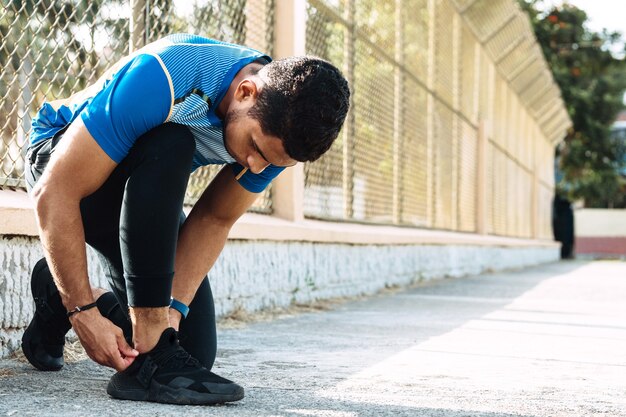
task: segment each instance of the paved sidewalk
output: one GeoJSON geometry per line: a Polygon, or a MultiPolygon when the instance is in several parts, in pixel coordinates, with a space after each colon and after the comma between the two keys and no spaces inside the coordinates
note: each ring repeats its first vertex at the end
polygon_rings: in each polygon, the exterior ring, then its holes
{"type": "Polygon", "coordinates": [[[331,311],[302,314],[249,325],[244,328],[220,331],[220,349],[216,371],[241,383],[247,389],[244,401],[219,407],[177,406],[117,401],[108,398],[104,388],[112,371],[97,366],[87,360],[68,365],[59,373],[42,373],[17,360],[0,360],[0,415],[31,416],[197,416],[320,416],[337,417],[370,416],[551,416],[626,416],[626,262],[565,262],[521,271],[439,281],[398,293],[342,304],[331,311]]]}

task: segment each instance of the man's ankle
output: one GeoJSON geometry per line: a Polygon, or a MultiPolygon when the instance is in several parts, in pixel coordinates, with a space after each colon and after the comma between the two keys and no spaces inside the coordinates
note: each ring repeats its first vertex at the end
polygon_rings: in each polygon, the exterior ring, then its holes
{"type": "Polygon", "coordinates": [[[165,329],[169,327],[169,320],[168,307],[160,307],[156,308],[148,307],[130,307],[130,314],[133,330],[133,340],[135,349],[141,353],[145,353],[153,349],[158,342],[160,337],[165,329]]]}

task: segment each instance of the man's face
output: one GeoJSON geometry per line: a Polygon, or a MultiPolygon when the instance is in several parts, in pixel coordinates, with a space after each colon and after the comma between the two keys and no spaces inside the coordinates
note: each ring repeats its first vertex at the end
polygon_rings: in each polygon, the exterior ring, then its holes
{"type": "Polygon", "coordinates": [[[254,94],[241,93],[235,97],[225,117],[223,132],[225,146],[230,155],[240,164],[255,174],[262,172],[269,164],[277,166],[290,166],[296,163],[285,151],[281,140],[274,136],[264,134],[258,121],[247,114],[249,109],[256,103],[256,89],[254,94]]]}

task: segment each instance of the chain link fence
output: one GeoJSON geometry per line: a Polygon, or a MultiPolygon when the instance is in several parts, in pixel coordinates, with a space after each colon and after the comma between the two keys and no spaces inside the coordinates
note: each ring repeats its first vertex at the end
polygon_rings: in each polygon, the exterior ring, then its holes
{"type": "Polygon", "coordinates": [[[553,192],[553,145],[563,137],[570,123],[559,93],[531,30],[527,17],[512,0],[308,0],[307,52],[327,58],[343,68],[354,90],[352,108],[341,138],[321,161],[305,166],[305,215],[314,218],[392,224],[522,237],[551,238],[550,209],[553,192]]]}
{"type": "MultiPolygon", "coordinates": [[[[341,134],[332,149],[317,162],[305,164],[304,211],[308,218],[413,226],[511,236],[551,238],[550,211],[553,188],[553,148],[571,123],[527,19],[513,0],[307,0],[306,51],[332,61],[344,71],[353,91],[351,111],[341,134]]],[[[189,32],[247,45],[272,54],[274,43],[274,11],[279,0],[94,0],[17,1],[3,0],[0,21],[0,187],[23,187],[23,155],[32,117],[44,101],[66,97],[95,81],[109,66],[131,50],[173,32],[189,32]]],[[[217,171],[214,166],[198,170],[189,182],[188,203],[194,202],[217,171]]],[[[254,210],[266,213],[272,212],[271,188],[258,200],[254,210]]]]}
{"type": "Polygon", "coordinates": [[[94,82],[107,67],[125,54],[128,49],[128,20],[120,11],[121,4],[101,1],[83,2],[59,2],[9,1],[3,0],[0,14],[0,186],[23,187],[23,152],[30,128],[31,119],[45,98],[50,100],[68,96],[94,82]]]}
{"type": "MultiPolygon", "coordinates": [[[[0,129],[0,187],[24,187],[23,174],[23,157],[30,128],[31,119],[43,102],[67,97],[96,81],[111,65],[134,49],[172,33],[181,32],[196,33],[226,41],[244,44],[271,54],[273,43],[273,0],[208,0],[133,0],[99,0],[11,1],[3,0],[0,15],[0,129]],[[131,35],[131,21],[135,17],[135,24],[131,35]]],[[[198,169],[191,177],[186,200],[190,204],[197,200],[208,183],[218,171],[220,167],[211,166],[198,169]]],[[[267,213],[272,211],[271,185],[256,202],[252,210],[267,213]]]]}

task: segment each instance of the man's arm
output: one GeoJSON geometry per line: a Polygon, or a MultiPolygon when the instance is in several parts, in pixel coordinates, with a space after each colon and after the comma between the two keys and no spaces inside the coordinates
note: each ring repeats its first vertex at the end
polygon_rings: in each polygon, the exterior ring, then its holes
{"type": "MultiPolygon", "coordinates": [[[[60,292],[64,306],[69,310],[77,306],[83,306],[94,301],[88,278],[84,229],[80,209],[81,199],[96,191],[110,175],[116,165],[100,147],[89,133],[79,116],[68,129],[59,143],[46,169],[32,192],[41,240],[45,254],[60,292]]],[[[73,315],[71,319],[73,327],[90,357],[97,362],[121,370],[130,365],[136,353],[125,341],[121,330],[100,315],[97,309],[91,309],[73,315]]]]}
{"type": "MultiPolygon", "coordinates": [[[[248,191],[236,181],[231,167],[225,166],[210,184],[195,205],[185,222],[179,236],[175,265],[175,273],[172,291],[173,297],[188,305],[194,298],[196,291],[206,274],[213,266],[224,246],[229,232],[232,226],[237,220],[252,205],[259,195],[248,191]]],[[[170,320],[173,327],[177,328],[182,316],[177,311],[170,309],[170,320]]]]}

